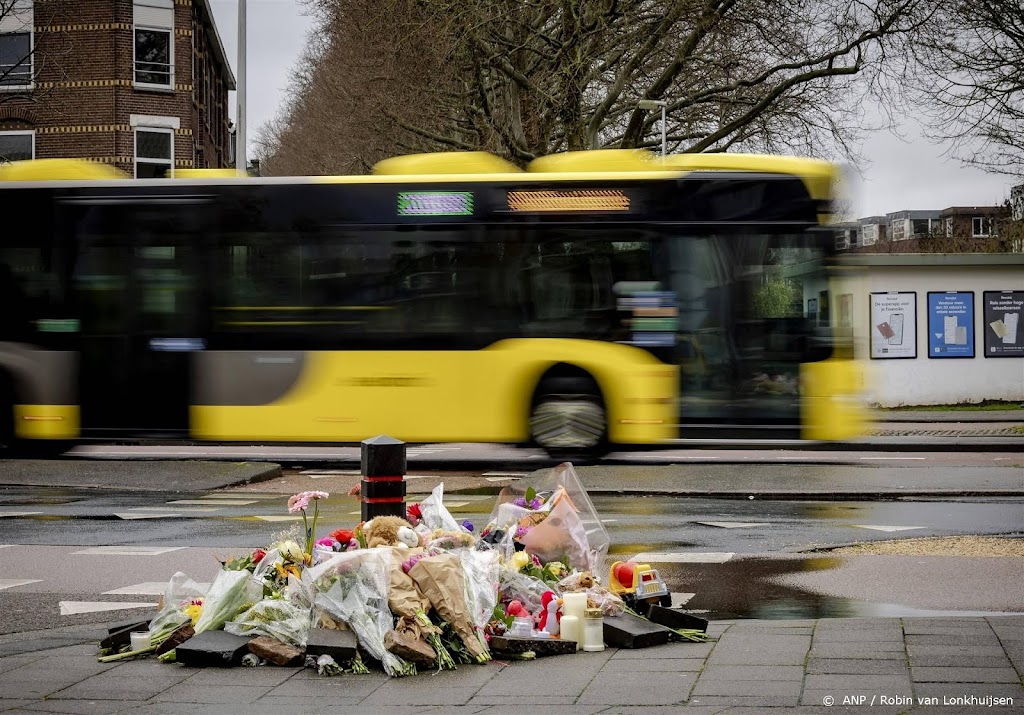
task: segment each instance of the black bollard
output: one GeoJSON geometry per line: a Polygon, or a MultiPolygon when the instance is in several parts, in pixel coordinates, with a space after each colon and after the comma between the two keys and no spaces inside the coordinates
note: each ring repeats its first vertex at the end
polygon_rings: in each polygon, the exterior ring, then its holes
{"type": "Polygon", "coordinates": [[[362,441],[361,446],[361,517],[364,522],[380,515],[392,515],[406,518],[405,498],[407,487],[405,479],[406,469],[406,444],[402,441],[383,435],[362,441]]]}

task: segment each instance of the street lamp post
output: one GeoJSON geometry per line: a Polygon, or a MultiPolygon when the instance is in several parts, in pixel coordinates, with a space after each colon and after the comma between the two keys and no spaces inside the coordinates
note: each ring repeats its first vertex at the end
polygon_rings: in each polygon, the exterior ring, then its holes
{"type": "Polygon", "coordinates": [[[247,172],[246,101],[247,97],[246,76],[246,0],[238,0],[238,75],[236,83],[237,90],[236,95],[237,103],[235,145],[235,167],[243,172],[247,172]]]}
{"type": "Polygon", "coordinates": [[[666,110],[668,102],[665,100],[652,100],[648,99],[638,101],[638,108],[645,110],[652,110],[658,108],[661,110],[661,155],[664,159],[666,155],[667,135],[666,110]]]}

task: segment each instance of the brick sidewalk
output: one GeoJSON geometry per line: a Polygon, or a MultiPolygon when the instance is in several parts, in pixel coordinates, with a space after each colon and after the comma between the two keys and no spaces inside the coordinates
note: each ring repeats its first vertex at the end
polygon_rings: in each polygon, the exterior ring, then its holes
{"type": "Polygon", "coordinates": [[[192,669],[145,659],[102,665],[95,659],[101,628],[77,628],[0,637],[0,710],[23,712],[112,713],[353,713],[545,713],[584,715],[592,713],[749,712],[795,708],[808,712],[854,712],[852,705],[872,706],[871,713],[940,712],[945,714],[1010,711],[1024,707],[1024,615],[983,617],[716,621],[709,630],[718,640],[710,643],[679,643],[639,650],[617,650],[552,657],[533,661],[461,667],[456,671],[393,680],[379,673],[322,678],[309,669],[277,668],[192,669]],[[830,697],[837,708],[824,708],[830,697]]]}

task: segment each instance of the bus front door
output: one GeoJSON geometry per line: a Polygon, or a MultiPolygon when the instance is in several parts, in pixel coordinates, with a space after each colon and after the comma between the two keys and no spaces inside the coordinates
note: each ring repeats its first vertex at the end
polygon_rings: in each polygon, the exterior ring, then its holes
{"type": "Polygon", "coordinates": [[[171,200],[103,198],[83,200],[65,205],[64,217],[70,226],[71,302],[80,309],[80,397],[82,425],[85,436],[109,433],[175,437],[187,435],[192,353],[205,347],[202,325],[204,293],[196,241],[200,239],[208,204],[183,197],[171,200]]]}

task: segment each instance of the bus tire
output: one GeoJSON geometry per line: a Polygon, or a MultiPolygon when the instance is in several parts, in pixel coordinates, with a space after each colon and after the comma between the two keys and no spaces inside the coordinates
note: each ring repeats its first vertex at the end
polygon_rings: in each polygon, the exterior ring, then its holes
{"type": "Polygon", "coordinates": [[[545,450],[552,458],[564,461],[589,461],[607,453],[607,418],[603,400],[597,383],[588,375],[580,371],[579,375],[562,375],[546,377],[539,384],[532,401],[529,419],[530,434],[533,443],[545,450]]]}

